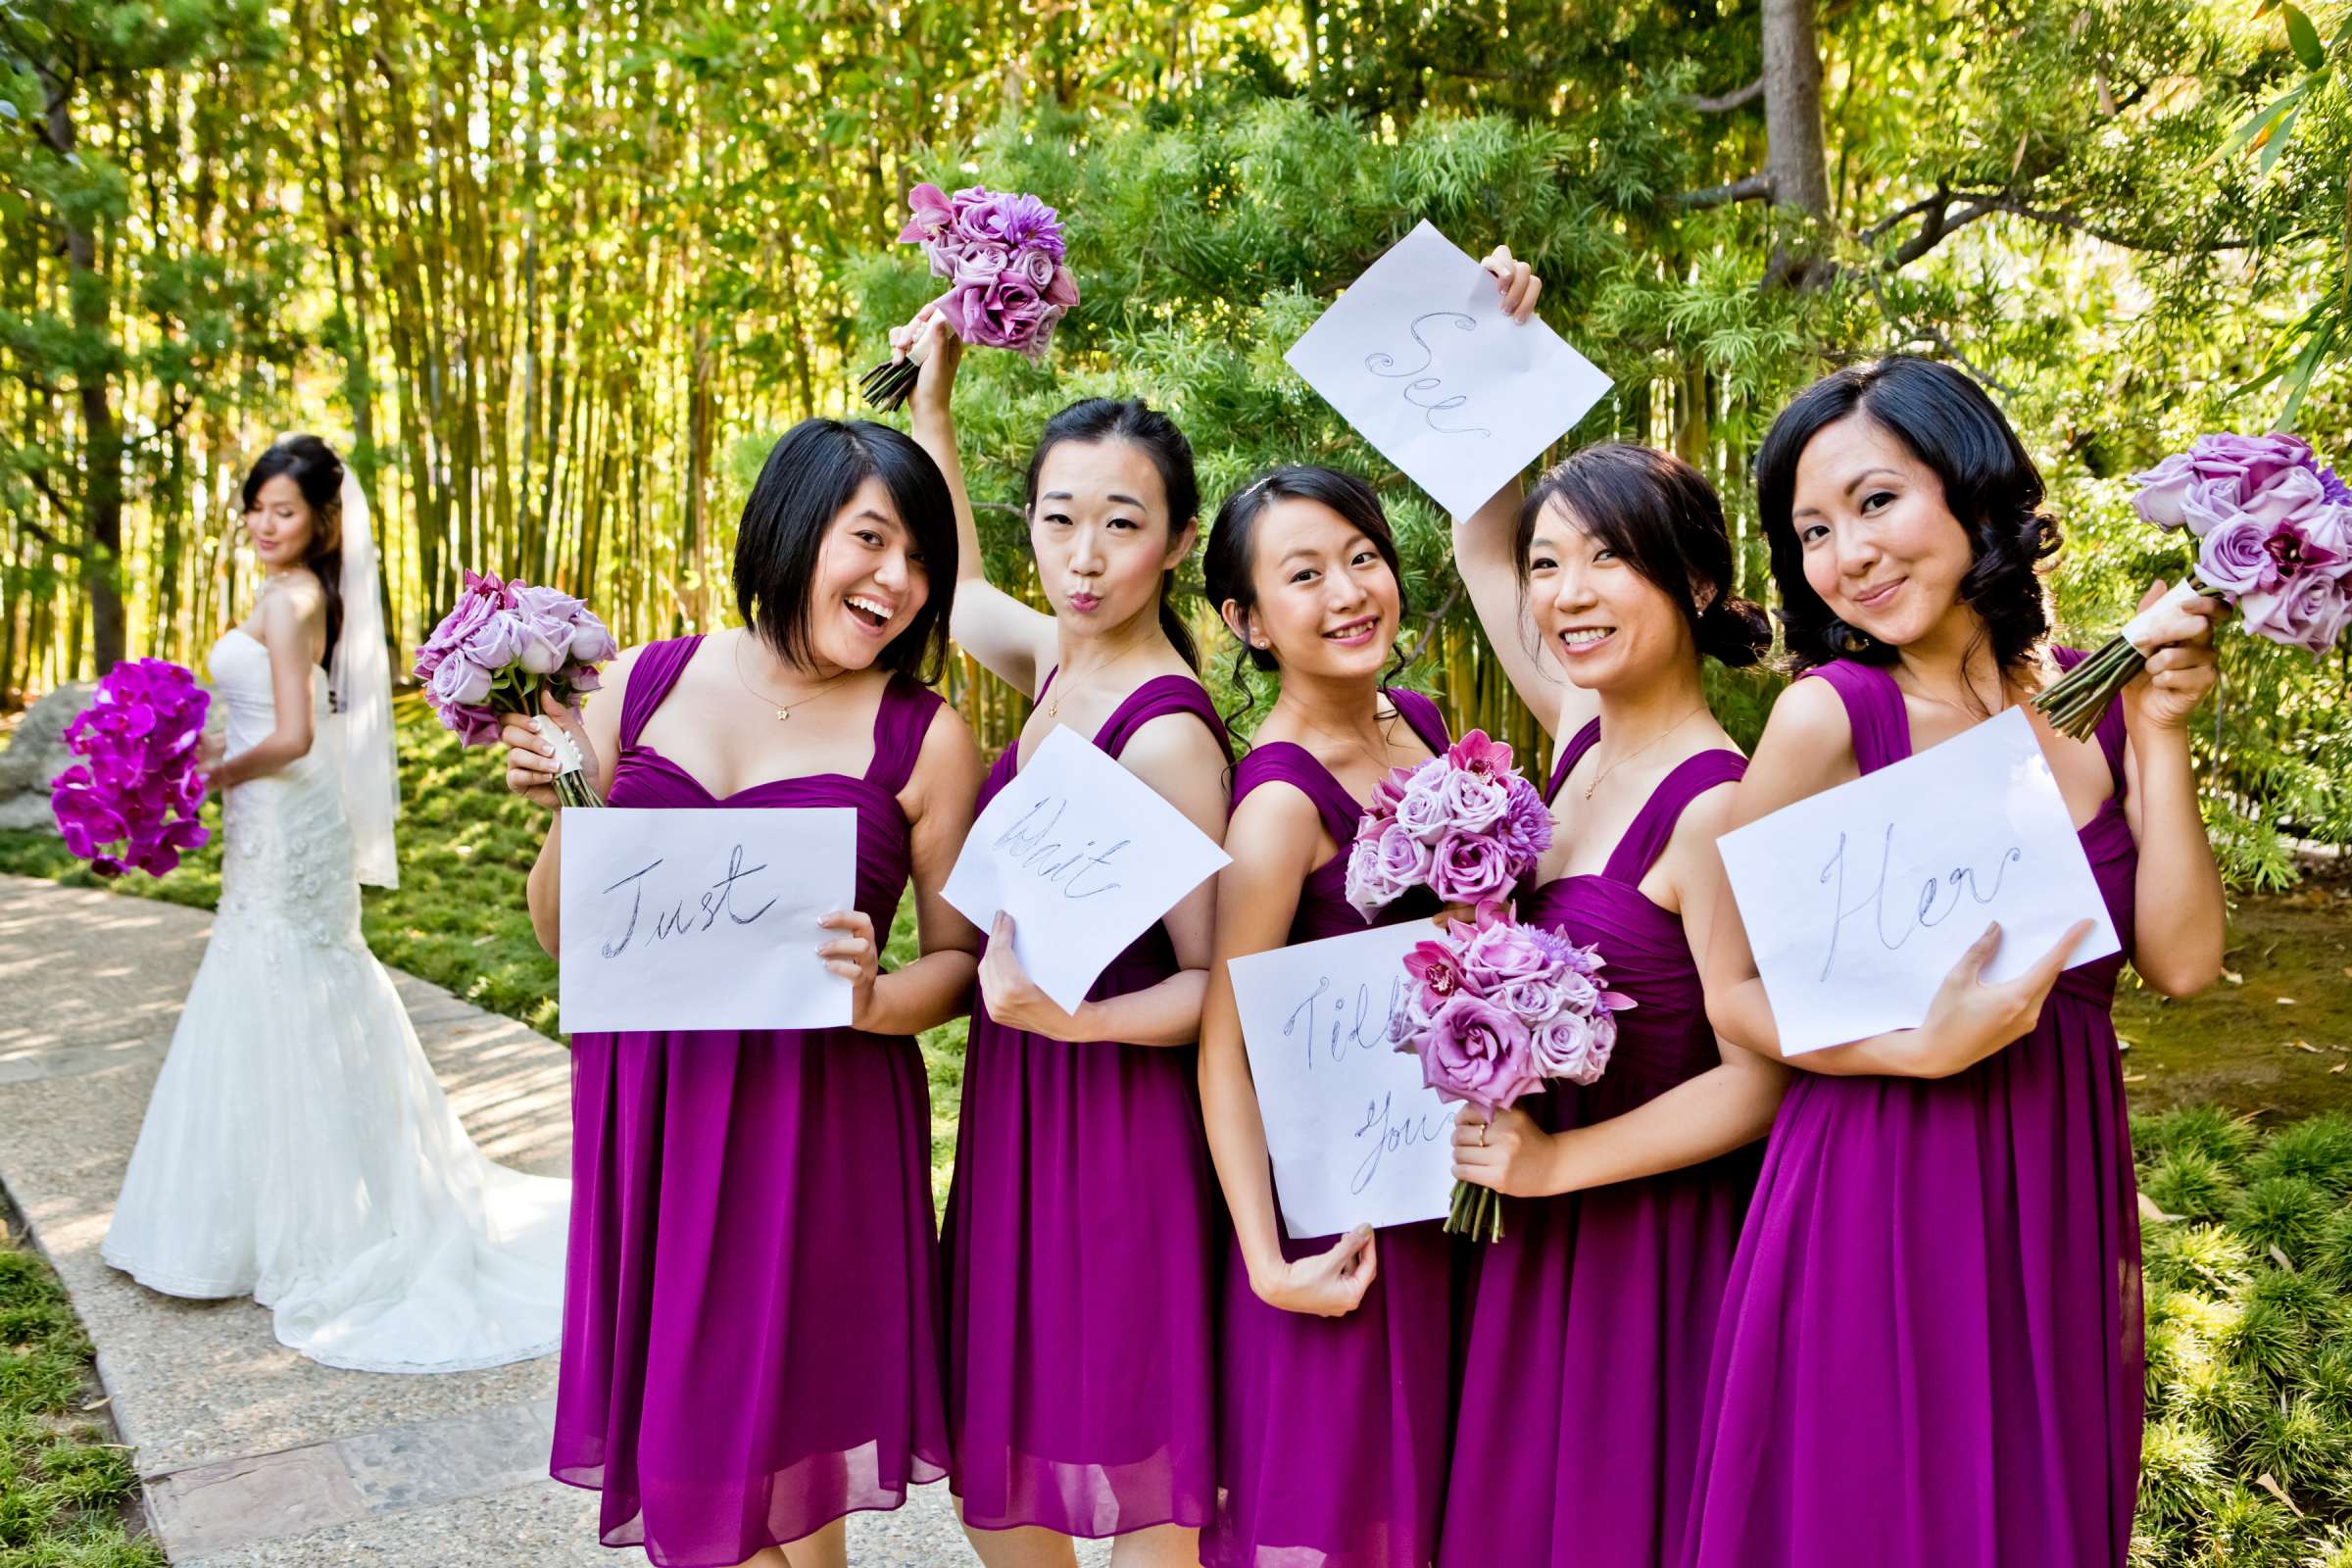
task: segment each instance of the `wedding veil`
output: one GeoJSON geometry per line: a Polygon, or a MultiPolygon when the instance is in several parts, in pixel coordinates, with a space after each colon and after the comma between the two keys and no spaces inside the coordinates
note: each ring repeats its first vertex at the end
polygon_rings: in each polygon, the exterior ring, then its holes
{"type": "Polygon", "coordinates": [[[329,673],[336,716],[331,722],[339,744],[342,792],[353,842],[357,879],[366,885],[398,886],[393,826],[401,806],[390,711],[390,673],[379,581],[378,557],[367,499],[347,466],[341,486],[342,534],[340,591],[344,615],[329,673]]]}

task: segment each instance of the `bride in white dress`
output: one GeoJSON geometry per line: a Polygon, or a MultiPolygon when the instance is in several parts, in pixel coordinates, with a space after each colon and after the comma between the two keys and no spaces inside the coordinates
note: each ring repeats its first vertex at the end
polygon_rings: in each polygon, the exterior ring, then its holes
{"type": "Polygon", "coordinates": [[[216,701],[226,709],[226,743],[204,754],[209,783],[224,790],[222,889],[213,932],[154,1091],[103,1249],[104,1259],[155,1291],[187,1298],[251,1297],[273,1311],[276,1339],[317,1362],[368,1372],[432,1373],[486,1367],[553,1352],[560,1339],[569,1182],[521,1174],[493,1163],[472,1145],[430,1068],[394,988],[362,938],[358,882],[396,885],[390,829],[399,796],[391,750],[388,665],[366,506],[330,447],[314,436],[290,436],[263,456],[244,484],[245,529],[268,574],[250,621],[223,634],[209,655],[216,701]]]}

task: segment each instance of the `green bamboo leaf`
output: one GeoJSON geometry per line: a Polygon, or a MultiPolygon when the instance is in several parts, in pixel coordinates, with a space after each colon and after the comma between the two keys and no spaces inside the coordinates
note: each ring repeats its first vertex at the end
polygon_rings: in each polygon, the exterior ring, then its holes
{"type": "Polygon", "coordinates": [[[2304,106],[2298,103],[2281,118],[2274,130],[2268,136],[2262,150],[2259,168],[2262,175],[2267,177],[2291,139],[2293,127],[2304,106]]]}
{"type": "Polygon", "coordinates": [[[2261,137],[2268,137],[2280,118],[2288,114],[2310,91],[2316,78],[2308,77],[2245,119],[2207,163],[2226,160],[2261,137]]]}
{"type": "Polygon", "coordinates": [[[2309,70],[2317,72],[2325,64],[2326,56],[2315,25],[2300,8],[2290,3],[2281,7],[2288,43],[2296,57],[2309,70]]]}

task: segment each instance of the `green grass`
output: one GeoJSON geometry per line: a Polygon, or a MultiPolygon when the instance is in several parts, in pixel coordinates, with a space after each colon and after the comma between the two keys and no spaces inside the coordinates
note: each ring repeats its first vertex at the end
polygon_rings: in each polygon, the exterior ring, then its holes
{"type": "Polygon", "coordinates": [[[0,1568],[160,1568],[166,1557],[151,1538],[130,1533],[138,1482],[128,1451],[116,1443],[101,1414],[89,1342],[76,1322],[62,1287],[45,1261],[21,1241],[11,1215],[0,1209],[0,1568]]]}

